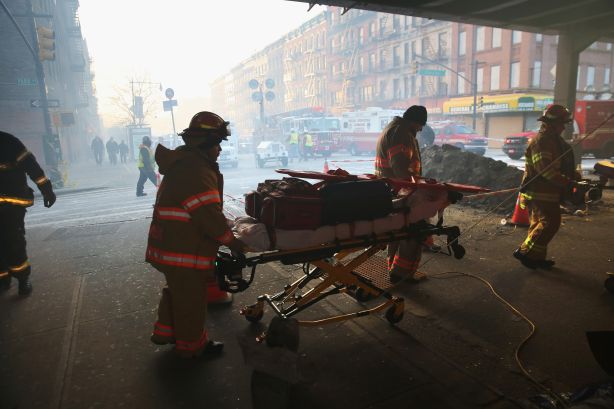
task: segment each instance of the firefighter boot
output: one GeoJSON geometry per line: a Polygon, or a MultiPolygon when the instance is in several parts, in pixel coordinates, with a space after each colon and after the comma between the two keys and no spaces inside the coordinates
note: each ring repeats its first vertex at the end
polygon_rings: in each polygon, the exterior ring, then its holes
{"type": "Polygon", "coordinates": [[[536,269],[540,266],[540,262],[536,260],[532,260],[528,258],[527,257],[526,255],[520,252],[520,249],[516,249],[513,253],[513,257],[517,259],[526,267],[530,269],[536,269]]]}
{"type": "Polygon", "coordinates": [[[32,292],[33,288],[28,276],[22,278],[18,278],[18,294],[21,296],[29,296],[32,292]]]}
{"type": "Polygon", "coordinates": [[[222,353],[224,348],[224,343],[222,342],[217,341],[209,340],[206,344],[202,352],[202,356],[207,356],[218,355],[222,353]]]}

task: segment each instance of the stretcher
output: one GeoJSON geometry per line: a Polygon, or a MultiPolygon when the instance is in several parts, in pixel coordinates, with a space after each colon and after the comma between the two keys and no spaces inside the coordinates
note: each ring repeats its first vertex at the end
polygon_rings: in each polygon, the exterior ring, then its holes
{"type": "MultiPolygon", "coordinates": [[[[258,322],[263,318],[265,306],[269,307],[277,314],[260,340],[266,340],[267,345],[287,348],[293,350],[298,348],[298,326],[317,326],[351,319],[385,311],[385,318],[392,324],[398,323],[404,316],[404,298],[393,295],[391,291],[397,284],[390,281],[386,257],[379,253],[390,243],[409,239],[424,242],[428,236],[445,236],[448,254],[460,260],[465,254],[465,250],[459,242],[460,230],[457,226],[444,226],[442,216],[435,226],[423,220],[406,226],[399,230],[346,239],[300,249],[264,251],[248,257],[219,251],[216,263],[216,273],[220,288],[231,293],[245,290],[253,282],[258,265],[273,262],[280,262],[285,265],[303,264],[303,275],[276,293],[260,295],[254,304],[242,308],[241,313],[248,322],[258,322]],[[384,300],[377,305],[363,308],[355,312],[308,320],[296,320],[294,316],[325,299],[338,294],[348,294],[361,303],[378,297],[384,300]],[[248,279],[243,277],[244,268],[252,269],[248,279]]],[[[456,185],[452,186],[429,181],[412,183],[428,183],[428,188],[450,190],[454,199],[460,199],[463,193],[487,190],[471,186],[456,185]]],[[[306,177],[305,173],[292,171],[292,175],[306,177]]],[[[411,185],[404,182],[403,189],[411,185]]]]}

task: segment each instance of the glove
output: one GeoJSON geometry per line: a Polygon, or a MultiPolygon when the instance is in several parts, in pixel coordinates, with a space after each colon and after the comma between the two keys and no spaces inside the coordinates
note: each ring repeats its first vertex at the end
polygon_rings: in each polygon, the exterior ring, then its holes
{"type": "Polygon", "coordinates": [[[43,194],[44,204],[45,207],[50,208],[56,201],[56,196],[54,192],[52,191],[50,191],[43,194]]]}

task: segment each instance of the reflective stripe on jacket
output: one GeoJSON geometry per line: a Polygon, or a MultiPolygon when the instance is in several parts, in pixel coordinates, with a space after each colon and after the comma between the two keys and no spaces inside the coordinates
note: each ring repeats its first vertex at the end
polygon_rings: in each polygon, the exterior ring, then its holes
{"type": "Polygon", "coordinates": [[[421,176],[421,161],[419,148],[414,134],[407,124],[406,121],[399,117],[395,117],[383,131],[378,140],[376,149],[375,170],[376,175],[383,177],[407,178],[413,175],[421,176]]]}
{"type": "Polygon", "coordinates": [[[524,199],[550,202],[559,202],[569,184],[574,179],[573,157],[569,146],[559,135],[547,133],[542,131],[530,141],[525,153],[525,171],[522,184],[527,184],[523,193],[524,199]]]}

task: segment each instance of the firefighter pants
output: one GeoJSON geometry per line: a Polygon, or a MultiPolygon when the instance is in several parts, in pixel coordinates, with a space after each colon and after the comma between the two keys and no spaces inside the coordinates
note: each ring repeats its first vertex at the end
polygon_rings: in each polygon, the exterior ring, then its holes
{"type": "Polygon", "coordinates": [[[158,310],[158,319],[154,326],[152,341],[156,343],[175,343],[176,352],[181,356],[188,357],[200,355],[208,340],[206,327],[207,305],[207,293],[208,285],[211,275],[211,271],[167,268],[163,271],[167,285],[163,288],[158,310]]]}
{"type": "Polygon", "coordinates": [[[520,247],[520,252],[526,255],[528,259],[535,260],[545,260],[547,252],[547,246],[559,229],[561,222],[561,216],[560,207],[558,202],[549,202],[529,200],[530,218],[530,225],[527,237],[520,247]]]}
{"type": "Polygon", "coordinates": [[[144,185],[147,179],[149,179],[154,186],[157,186],[157,180],[155,172],[152,170],[146,170],[143,168],[139,168],[139,178],[137,183],[136,194],[138,195],[142,195],[143,193],[144,185]]]}
{"type": "Polygon", "coordinates": [[[4,204],[0,206],[0,279],[6,279],[13,276],[19,280],[26,279],[29,277],[31,269],[27,257],[24,221],[26,210],[24,207],[4,204]]]}
{"type": "Polygon", "coordinates": [[[422,251],[422,243],[417,240],[404,240],[398,242],[390,243],[387,248],[388,254],[388,264],[390,275],[395,276],[400,278],[413,277],[417,270],[420,262],[422,251]]]}

